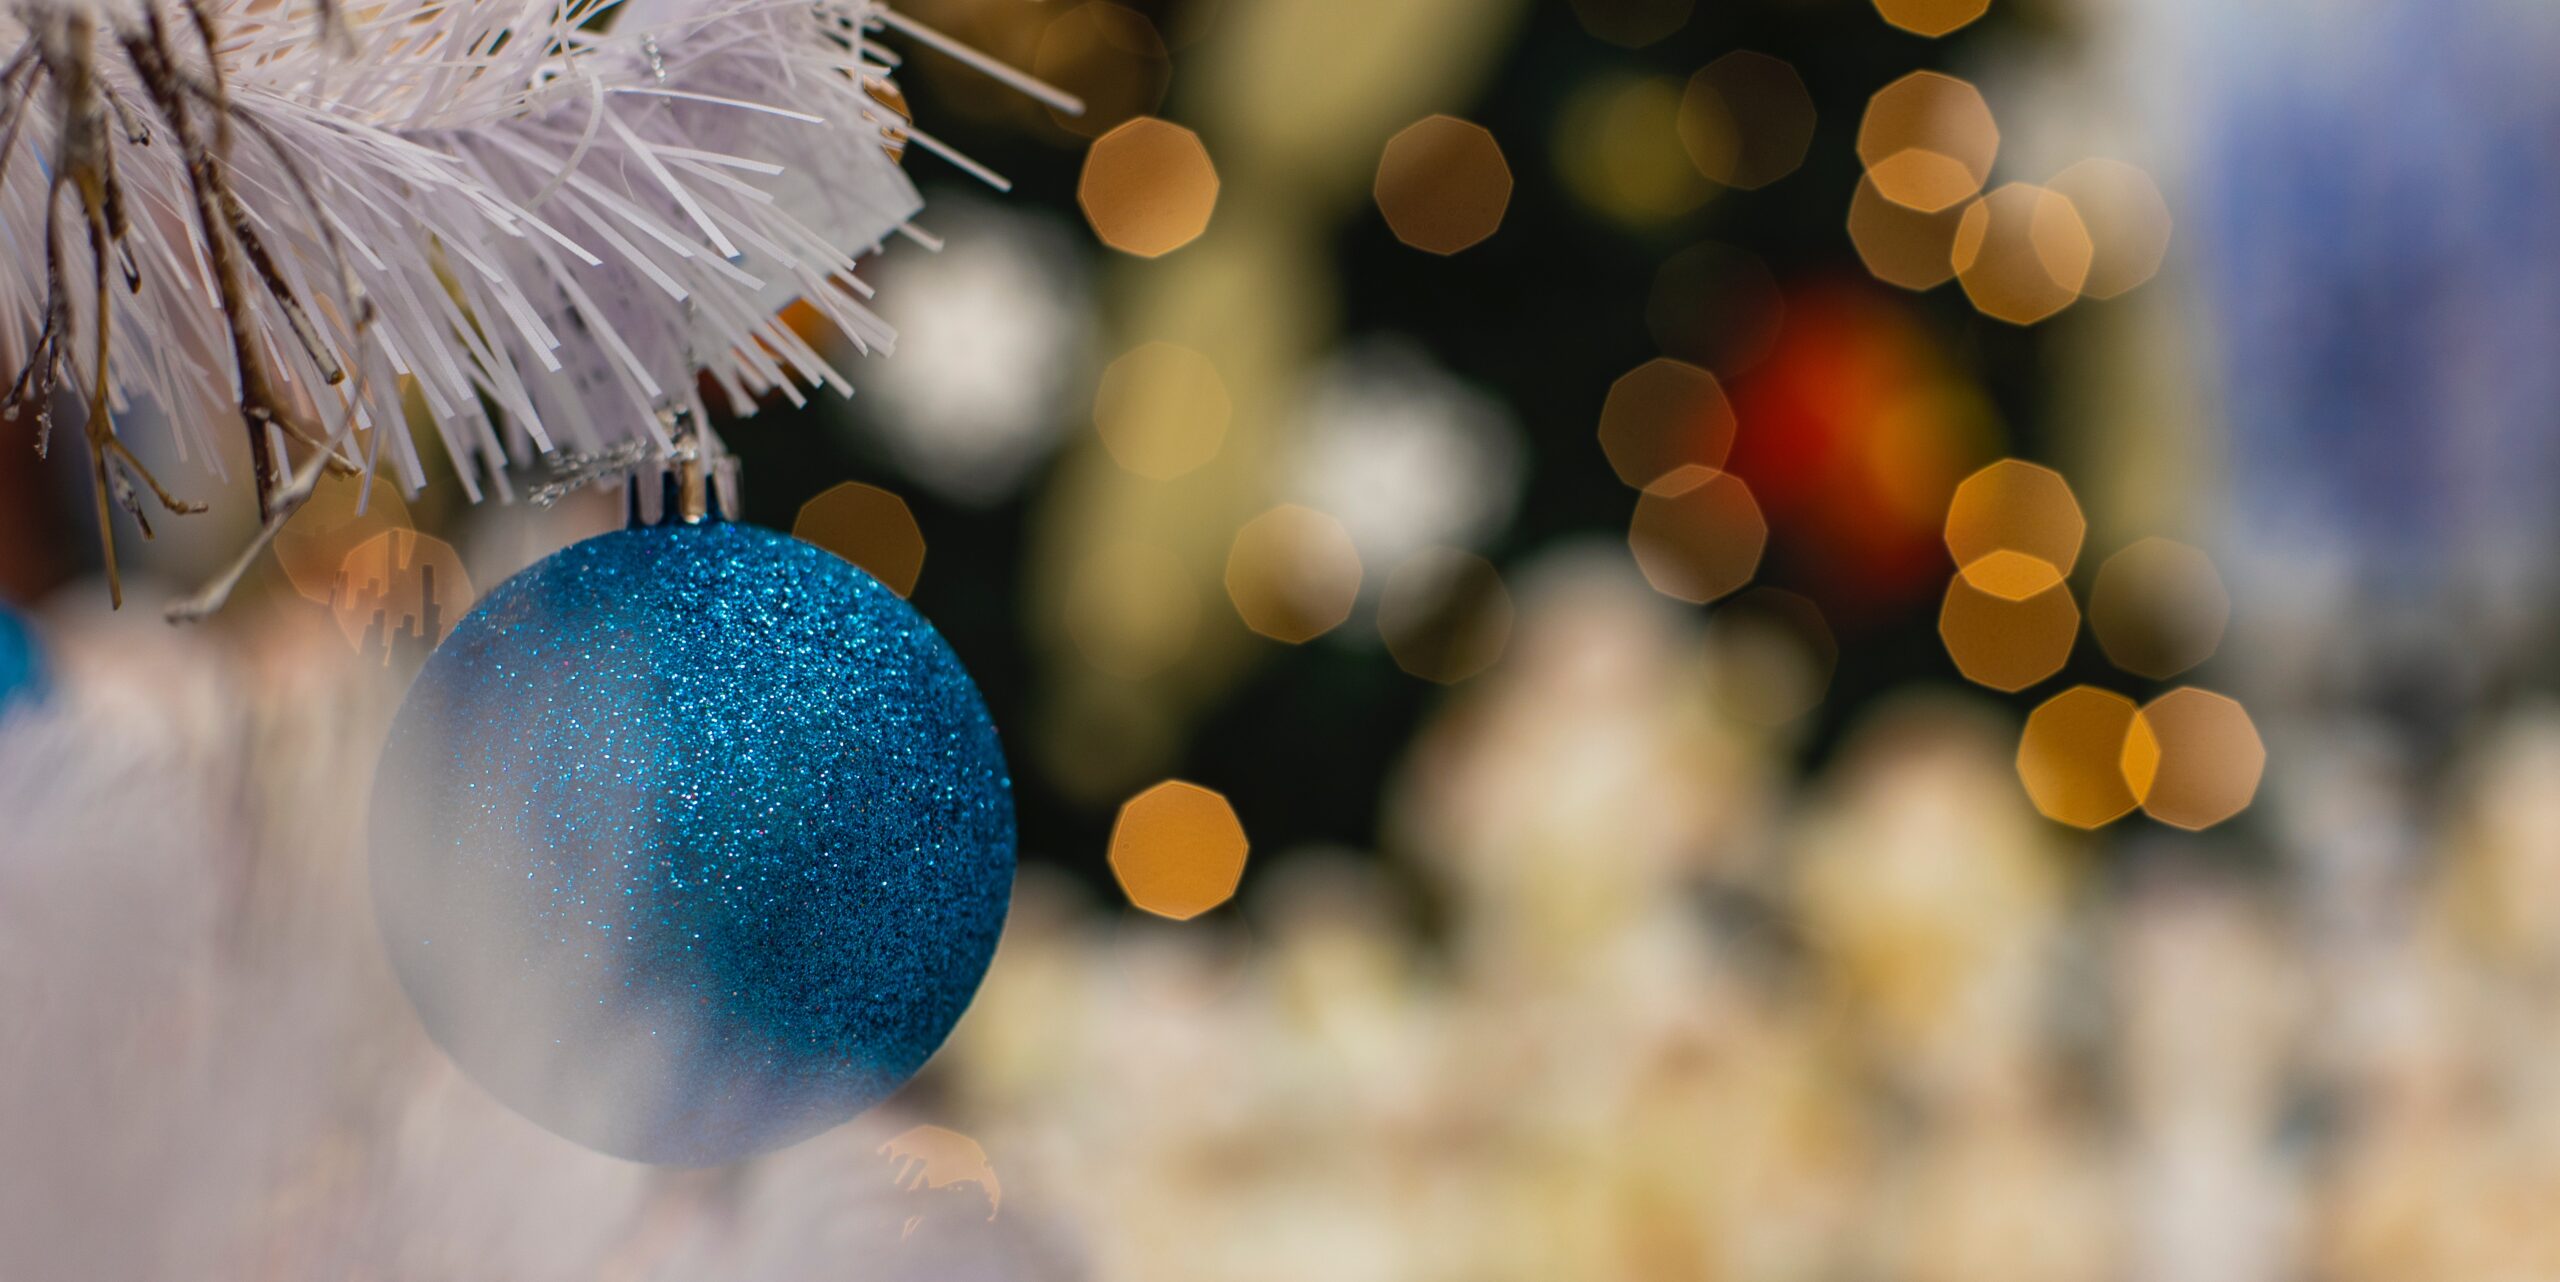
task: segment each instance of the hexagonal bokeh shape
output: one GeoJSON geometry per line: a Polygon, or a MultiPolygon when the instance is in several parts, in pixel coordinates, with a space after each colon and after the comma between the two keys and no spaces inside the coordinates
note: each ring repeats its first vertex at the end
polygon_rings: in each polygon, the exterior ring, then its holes
{"type": "Polygon", "coordinates": [[[2051,697],[2030,714],[2022,733],[2015,766],[2032,804],[2048,818],[2080,828],[2098,828],[2132,811],[2139,802],[2124,765],[2134,740],[2149,738],[2134,702],[2125,696],[2082,684],[2051,697]]]}
{"type": "Polygon", "coordinates": [[[1756,572],[1767,541],[1767,524],[1745,481],[1733,474],[1689,464],[1666,475],[1644,489],[1630,523],[1629,544],[1644,578],[1659,592],[1678,600],[1702,605],[1746,586],[1756,572]]]}
{"type": "Polygon", "coordinates": [[[2226,629],[2231,609],[2229,593],[2210,557],[2197,547],[2163,538],[2149,536],[2122,549],[2101,564],[2092,589],[2088,611],[2091,629],[2110,662],[2130,673],[2162,680],[2199,665],[2215,653],[2226,629]]]}
{"type": "Polygon", "coordinates": [[[1957,567],[1975,566],[1997,551],[2014,551],[2048,563],[2065,576],[2074,566],[2086,534],[2086,521],[2066,479],[2050,468],[2013,458],[2000,460],[1980,469],[1960,483],[1950,501],[1945,528],[1945,542],[1957,567]]]}
{"type": "Polygon", "coordinates": [[[1965,294],[1980,313],[2018,325],[2032,324],[2054,315],[2078,299],[2093,262],[2094,246],[2072,202],[2048,189],[2011,182],[1969,205],[1960,219],[1950,258],[1965,294]]]}
{"type": "Polygon", "coordinates": [[[1120,810],[1110,840],[1108,861],[1117,882],[1133,907],[1174,920],[1189,920],[1223,904],[1234,895],[1247,860],[1250,841],[1227,799],[1218,792],[1184,781],[1168,779],[1131,798],[1120,810]]]}
{"type": "Polygon", "coordinates": [[[1121,468],[1153,480],[1172,480],[1205,465],[1221,451],[1234,409],[1222,376],[1206,355],[1178,344],[1158,341],[1139,345],[1112,362],[1097,382],[1094,404],[1095,426],[1108,453],[1121,468]]]}
{"type": "Polygon", "coordinates": [[[1927,213],[1947,209],[1977,194],[1987,179],[1999,147],[1999,130],[1986,101],[1971,83],[1934,71],[1917,71],[1892,82],[1871,97],[1858,134],[1856,152],[1883,198],[1927,213]]]}
{"type": "Polygon", "coordinates": [[[1799,74],[1790,63],[1757,51],[1739,50],[1721,56],[1691,77],[1684,91],[1677,123],[1680,143],[1702,175],[1730,187],[1754,190],[1781,179],[1801,166],[1817,123],[1815,106],[1799,74]]]}
{"type": "Polygon", "coordinates": [[[1374,199],[1391,230],[1406,245],[1440,255],[1454,254],[1489,238],[1501,225],[1513,190],[1513,176],[1497,141],[1484,127],[1446,115],[1432,115],[1394,134],[1383,149],[1373,188],[1374,199]]]}
{"type": "Polygon", "coordinates": [[[1156,258],[1191,242],[1206,230],[1216,204],[1221,180],[1196,132],[1156,117],[1141,116],[1121,124],[1095,141],[1088,153],[1078,185],[1078,202],[1099,239],[1113,248],[1139,257],[1156,258]]]}
{"type": "Polygon", "coordinates": [[[1870,176],[1862,176],[1852,198],[1847,224],[1850,239],[1863,264],[1878,279],[1909,290],[1928,290],[1955,278],[1951,248],[1964,211],[1958,206],[1927,213],[1886,199],[1870,176]]]}
{"type": "Polygon", "coordinates": [[[1378,602],[1377,626],[1393,660],[1408,674],[1443,685],[1471,678],[1493,665],[1507,648],[1516,610],[1496,568],[1483,558],[1453,547],[1433,547],[1414,554],[1389,573],[1378,602]]]}
{"type": "Polygon", "coordinates": [[[1622,483],[1641,489],[1683,466],[1721,468],[1731,450],[1737,420],[1716,376],[1695,364],[1656,357],[1613,382],[1603,407],[1597,435],[1604,453],[1622,483]]]}
{"type": "Polygon", "coordinates": [[[2094,254],[2081,292],[2087,297],[2104,300],[2118,297],[2150,279],[2163,263],[2173,231],[2173,219],[2164,197],[2147,172],[2133,165],[2108,158],[2091,158],[2074,164],[2051,179],[2046,188],[2070,201],[2090,236],[2094,254]]]}
{"type": "Polygon", "coordinates": [[[1991,0],[1874,0],[1875,8],[1888,24],[1919,35],[1931,37],[1944,36],[1972,23],[1987,12],[1991,0]]]}
{"type": "Polygon", "coordinates": [[[911,594],[926,556],[925,539],[908,505],[900,496],[878,487],[848,480],[803,503],[793,524],[793,536],[822,548],[865,570],[903,598],[911,594]]]}
{"type": "Polygon", "coordinates": [[[2262,778],[2267,754],[2253,721],[2242,705],[2226,696],[2195,687],[2180,687],[2143,706],[2140,715],[2157,746],[2147,771],[2137,754],[2127,753],[2126,772],[2145,812],[2163,824],[2193,830],[2211,827],[2237,815],[2251,803],[2262,778]]]}
{"type": "Polygon", "coordinates": [[[1223,582],[1231,600],[1247,627],[1264,636],[1292,644],[1303,643],[1338,626],[1349,616],[1358,595],[1363,570],[1354,541],[1340,521],[1323,512],[1293,504],[1274,507],[1241,526],[1231,546],[1223,582]]]}
{"type": "Polygon", "coordinates": [[[2067,663],[2079,626],[2079,610],[2067,587],[2061,584],[2021,601],[2010,601],[1978,588],[1959,575],[1952,579],[1941,609],[1940,634],[1952,661],[1969,681],[2006,692],[2016,692],[2052,676],[2067,663]]]}

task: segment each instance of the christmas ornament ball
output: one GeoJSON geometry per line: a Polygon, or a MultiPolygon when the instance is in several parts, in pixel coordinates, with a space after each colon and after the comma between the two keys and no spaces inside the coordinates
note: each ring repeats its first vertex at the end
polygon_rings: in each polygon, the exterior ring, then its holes
{"type": "Polygon", "coordinates": [[[44,675],[42,662],[33,631],[21,617],[5,603],[0,603],[0,715],[20,702],[32,699],[42,688],[44,675]]]}
{"type": "Polygon", "coordinates": [[[753,1155],[824,1131],[889,1096],[921,1067],[961,1016],[989,963],[1010,897],[1015,839],[1010,777],[977,686],[944,640],[906,601],[834,554],[767,530],[717,521],[630,528],[576,543],[492,590],[427,661],[397,713],[375,781],[371,830],[373,897],[390,959],[429,1033],[482,1087],[544,1127],[605,1152],[654,1164],[709,1165],[753,1155]]]}

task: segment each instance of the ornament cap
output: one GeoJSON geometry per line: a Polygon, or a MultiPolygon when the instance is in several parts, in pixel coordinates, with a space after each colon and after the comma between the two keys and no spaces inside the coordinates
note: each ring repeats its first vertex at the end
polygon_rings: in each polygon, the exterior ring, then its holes
{"type": "Polygon", "coordinates": [[[626,523],[633,528],[675,523],[692,525],[733,519],[740,510],[739,466],[714,436],[701,428],[696,413],[680,406],[664,414],[671,447],[662,455],[644,462],[631,475],[627,496],[626,523]]]}

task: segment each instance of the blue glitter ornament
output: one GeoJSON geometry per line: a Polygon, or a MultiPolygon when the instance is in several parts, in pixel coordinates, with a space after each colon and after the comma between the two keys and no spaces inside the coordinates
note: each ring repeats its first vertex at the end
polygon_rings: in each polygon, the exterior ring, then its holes
{"type": "Polygon", "coordinates": [[[14,706],[35,697],[43,688],[43,665],[34,634],[21,617],[5,604],[0,604],[0,714],[4,714],[14,706]]]}
{"type": "Polygon", "coordinates": [[[393,965],[431,1035],[485,1088],[544,1127],[608,1153],[658,1163],[706,1166],[808,1138],[885,1099],[920,1068],[961,1016],[989,963],[1007,907],[1016,853],[1010,782],[996,734],[975,684],[939,633],[893,592],[833,554],[767,530],[717,521],[624,529],[569,547],[498,586],[432,655],[401,705],[376,779],[371,833],[374,900],[393,965]]]}

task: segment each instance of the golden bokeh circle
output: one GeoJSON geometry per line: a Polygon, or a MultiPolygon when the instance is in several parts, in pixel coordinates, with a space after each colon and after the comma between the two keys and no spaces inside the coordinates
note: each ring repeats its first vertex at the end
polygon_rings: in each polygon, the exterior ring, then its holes
{"type": "Polygon", "coordinates": [[[1234,895],[1248,857],[1249,840],[1228,799],[1216,791],[1180,780],[1167,780],[1142,792],[1122,805],[1109,842],[1108,863],[1122,891],[1135,908],[1174,920],[1189,920],[1222,905],[1234,895]]]}
{"type": "Polygon", "coordinates": [[[925,559],[927,543],[905,499],[885,489],[857,482],[843,482],[806,501],[798,511],[791,531],[797,538],[824,549],[865,570],[902,598],[911,595],[925,559]]]}
{"type": "Polygon", "coordinates": [[[1628,541],[1641,573],[1657,591],[1676,599],[1699,605],[1730,594],[1750,583],[1765,549],[1769,527],[1746,483],[1738,475],[1689,464],[1663,476],[1644,488],[1630,523],[1628,541]]]}
{"type": "Polygon", "coordinates": [[[2080,623],[2079,609],[2066,585],[2060,584],[2022,600],[2008,600],[1974,586],[1961,574],[1952,578],[1942,604],[1939,626],[1942,642],[1961,674],[1975,683],[2008,693],[2025,689],[2059,672],[2069,659],[2080,623]]]}
{"type": "Polygon", "coordinates": [[[2089,830],[2105,825],[2132,811],[2139,801],[2125,769],[2128,756],[2141,757],[2150,733],[2131,698],[2084,684],[2053,695],[2029,715],[2021,736],[2015,767],[2032,804],[2049,819],[2089,830]]]}
{"type": "Polygon", "coordinates": [[[2010,183],[1973,202],[1960,218],[1950,258],[1965,294],[1980,313],[2024,326],[2047,318],[2077,301],[2093,262],[2094,246],[2071,201],[2049,190],[2024,183],[2010,183]]]}
{"type": "Polygon", "coordinates": [[[1989,8],[1990,0],[1873,0],[1878,13],[1890,25],[1922,36],[1935,37],[1947,35],[1981,18],[1989,8]]]}
{"type": "Polygon", "coordinates": [[[1092,144],[1078,183],[1078,202],[1098,238],[1110,247],[1140,257],[1155,258],[1188,244],[1206,230],[1217,201],[1220,182],[1214,166],[1197,133],[1159,118],[1144,115],[1118,125],[1092,144]]]}
{"type": "Polygon", "coordinates": [[[1971,83],[1934,71],[1915,71],[1891,83],[1871,97],[1858,134],[1855,150],[1883,198],[1927,213],[1947,209],[1977,194],[1987,179],[1999,147],[1999,130],[1985,99],[1971,83]]]}
{"type": "Polygon", "coordinates": [[[1928,213],[1886,199],[1870,176],[1862,176],[1852,197],[1847,223],[1850,239],[1864,266],[1879,280],[1910,290],[1927,290],[1953,279],[1952,246],[1964,212],[1958,205],[1928,213]]]}
{"type": "Polygon", "coordinates": [[[1513,190],[1513,175],[1492,133],[1476,124],[1445,115],[1431,115],[1396,133],[1384,147],[1373,187],[1374,198],[1391,231],[1406,245],[1439,255],[1455,254],[1488,238],[1500,227],[1513,190]]]}
{"type": "Polygon", "coordinates": [[[1303,643],[1338,626],[1349,616],[1358,595],[1363,570],[1354,541],[1341,522],[1328,514],[1290,503],[1275,507],[1243,524],[1232,543],[1224,577],[1225,588],[1240,617],[1255,633],[1287,643],[1303,643]]]}
{"type": "Polygon", "coordinates": [[[1699,366],[1668,358],[1654,358],[1613,382],[1604,404],[1598,428],[1598,440],[1614,472],[1625,485],[1641,489],[1683,466],[1721,468],[1730,453],[1736,428],[1735,415],[1716,376],[1699,366]]]}
{"type": "Polygon", "coordinates": [[[1716,59],[1691,77],[1682,95],[1677,121],[1678,136],[1693,165],[1708,179],[1738,189],[1759,189],[1793,172],[1802,164],[1814,133],[1817,110],[1800,76],[1790,63],[1763,53],[1740,49],[1716,59]]]}
{"type": "Polygon", "coordinates": [[[2192,830],[2208,828],[2237,815],[2252,802],[2262,778],[2266,759],[2265,747],[2250,716],[2240,703],[2224,695],[2191,686],[2174,689],[2141,708],[2141,718],[2157,744],[2156,763],[2146,772],[2129,756],[2127,766],[2145,813],[2164,824],[2192,830]]]}
{"type": "Polygon", "coordinates": [[[1944,530],[1945,543],[1957,567],[1974,567],[1999,550],[2015,551],[2048,563],[2063,575],[2070,574],[2085,539],[2086,520],[2068,482],[2055,470],[2011,457],[1983,467],[1959,484],[1950,500],[1944,530]]]}
{"type": "Polygon", "coordinates": [[[2146,171],[2122,161],[2093,157],[2065,169],[2047,184],[2049,189],[2070,201],[2092,242],[2092,259],[2080,292],[2091,298],[2112,300],[2155,276],[2166,256],[2174,223],[2164,197],[2146,171]]]}

